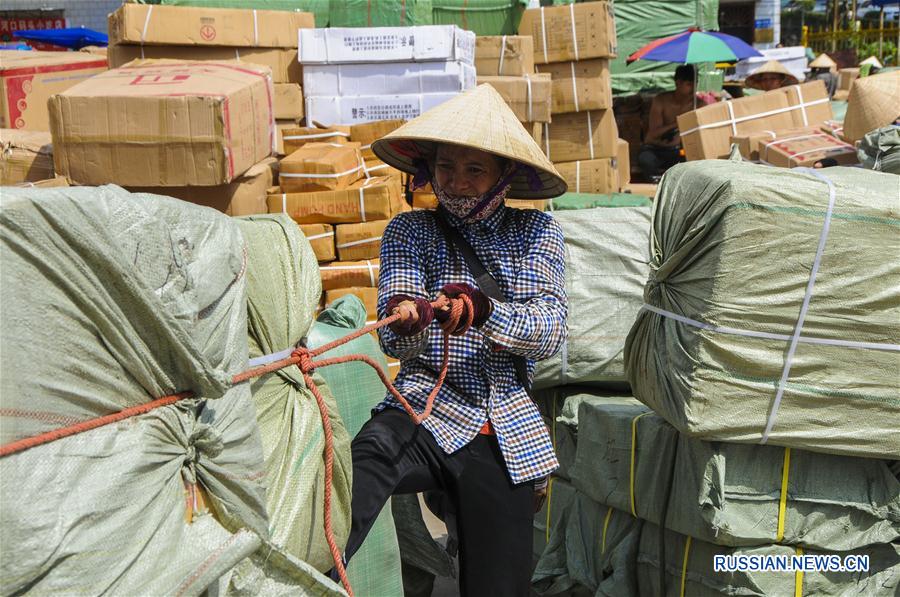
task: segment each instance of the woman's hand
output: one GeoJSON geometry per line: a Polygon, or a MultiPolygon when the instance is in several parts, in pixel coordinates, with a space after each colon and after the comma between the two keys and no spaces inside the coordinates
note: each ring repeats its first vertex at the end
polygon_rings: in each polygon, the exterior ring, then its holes
{"type": "Polygon", "coordinates": [[[385,308],[389,315],[398,315],[400,319],[390,324],[390,329],[399,335],[404,336],[415,335],[425,330],[434,318],[434,311],[430,303],[425,299],[412,297],[408,295],[398,294],[390,298],[385,308]]]}

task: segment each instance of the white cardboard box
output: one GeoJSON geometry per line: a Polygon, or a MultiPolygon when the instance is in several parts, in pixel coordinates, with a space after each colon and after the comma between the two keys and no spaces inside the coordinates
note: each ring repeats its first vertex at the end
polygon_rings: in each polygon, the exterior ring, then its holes
{"type": "Polygon", "coordinates": [[[307,65],[304,69],[304,88],[308,97],[325,96],[354,96],[399,95],[423,93],[450,93],[463,91],[473,88],[476,83],[476,71],[474,67],[460,62],[413,62],[380,64],[376,67],[366,64],[307,65]]]}
{"type": "Polygon", "coordinates": [[[333,64],[397,62],[460,61],[474,66],[475,33],[461,29],[454,25],[430,25],[408,27],[299,29],[299,61],[303,64],[333,64]]]}
{"type": "Polygon", "coordinates": [[[804,46],[793,46],[789,47],[759,50],[764,56],[744,59],[735,64],[735,78],[743,79],[752,74],[769,60],[777,60],[784,66],[801,82],[805,80],[808,63],[804,46]]]}
{"type": "Polygon", "coordinates": [[[388,96],[306,97],[306,117],[308,122],[315,122],[322,126],[330,126],[336,124],[359,124],[373,121],[398,119],[409,120],[434,107],[455,97],[458,93],[425,93],[388,96]]]}

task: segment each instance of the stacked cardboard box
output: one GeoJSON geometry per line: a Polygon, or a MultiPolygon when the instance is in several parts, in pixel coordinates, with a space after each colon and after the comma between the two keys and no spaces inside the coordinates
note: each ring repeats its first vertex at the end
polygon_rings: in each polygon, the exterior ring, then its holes
{"type": "Polygon", "coordinates": [[[518,32],[532,36],[535,50],[534,57],[537,73],[550,74],[552,121],[544,125],[543,144],[546,154],[554,163],[571,188],[586,193],[607,193],[617,191],[621,188],[617,172],[619,148],[617,127],[613,112],[609,60],[617,54],[614,20],[611,3],[603,1],[525,10],[518,32]]]}
{"type": "Polygon", "coordinates": [[[54,178],[52,142],[50,134],[46,132],[20,130],[16,129],[0,129],[0,185],[11,185],[54,178]]]}
{"type": "Polygon", "coordinates": [[[816,127],[775,131],[766,131],[731,137],[731,142],[737,145],[742,156],[746,159],[782,167],[812,166],[825,159],[833,159],[837,164],[846,165],[859,163],[855,147],[816,127]]]}
{"type": "Polygon", "coordinates": [[[474,51],[475,35],[454,26],[421,26],[417,27],[301,29],[299,33],[299,58],[303,68],[307,123],[328,126],[336,124],[351,125],[380,120],[408,120],[475,86],[474,51]]]}
{"type": "Polygon", "coordinates": [[[854,81],[859,78],[860,70],[857,66],[854,68],[848,68],[840,69],[838,73],[838,83],[837,88],[832,99],[837,100],[847,101],[849,98],[850,91],[854,81]]]}
{"type": "Polygon", "coordinates": [[[302,75],[297,56],[297,29],[315,27],[312,13],[287,11],[238,9],[191,6],[150,5],[126,3],[109,17],[110,46],[108,52],[110,67],[122,66],[135,59],[170,59],[219,62],[233,60],[253,65],[265,66],[271,69],[274,86],[273,106],[276,120],[283,126],[296,126],[304,114],[301,85],[302,75]]]}

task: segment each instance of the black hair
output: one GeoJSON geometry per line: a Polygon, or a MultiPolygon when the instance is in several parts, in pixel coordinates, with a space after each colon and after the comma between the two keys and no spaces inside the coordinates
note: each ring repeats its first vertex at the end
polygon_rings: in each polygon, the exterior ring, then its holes
{"type": "Polygon", "coordinates": [[[677,67],[675,71],[674,76],[675,81],[686,81],[693,82],[695,78],[695,71],[694,66],[689,64],[685,64],[677,67]]]}

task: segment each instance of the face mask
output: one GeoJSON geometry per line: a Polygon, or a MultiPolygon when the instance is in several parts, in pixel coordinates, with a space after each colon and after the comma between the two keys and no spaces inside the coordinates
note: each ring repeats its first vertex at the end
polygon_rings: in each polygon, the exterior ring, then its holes
{"type": "Polygon", "coordinates": [[[515,169],[512,165],[492,189],[483,195],[479,196],[453,196],[437,184],[436,180],[432,178],[432,187],[439,202],[446,210],[466,223],[471,223],[484,220],[497,210],[504,201],[511,186],[511,179],[515,169]]]}

